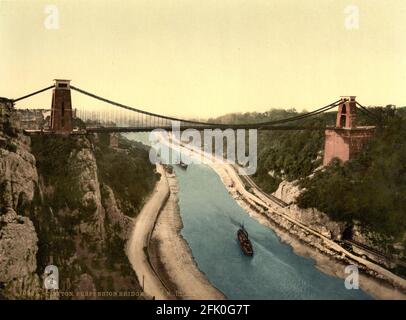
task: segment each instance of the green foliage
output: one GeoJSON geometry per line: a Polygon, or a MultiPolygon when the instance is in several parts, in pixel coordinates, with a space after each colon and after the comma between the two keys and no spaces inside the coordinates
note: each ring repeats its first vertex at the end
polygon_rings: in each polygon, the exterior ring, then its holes
{"type": "Polygon", "coordinates": [[[13,126],[12,122],[8,119],[7,120],[3,122],[2,130],[4,134],[5,134],[10,137],[14,137],[14,138],[18,136],[17,132],[18,130],[13,126]]]}
{"type": "MultiPolygon", "coordinates": [[[[147,148],[127,140],[122,140],[120,151],[109,148],[109,136],[102,133],[97,140],[92,136],[74,136],[50,135],[32,136],[32,153],[36,156],[38,172],[44,184],[43,193],[37,185],[30,211],[39,237],[37,258],[38,264],[38,272],[42,273],[46,265],[52,262],[60,267],[61,277],[61,289],[66,290],[75,289],[76,282],[83,273],[88,273],[94,280],[98,290],[113,290],[116,284],[127,284],[128,288],[139,289],[136,278],[124,250],[125,241],[122,237],[122,229],[119,224],[111,225],[109,219],[105,219],[105,230],[107,237],[101,241],[97,240],[91,234],[79,231],[79,224],[93,218],[96,207],[88,203],[83,207],[81,199],[83,194],[78,176],[85,168],[86,164],[78,163],[75,155],[84,148],[94,149],[98,169],[99,181],[111,187],[121,209],[128,215],[135,215],[140,209],[145,198],[153,188],[157,177],[154,173],[154,168],[149,160],[147,148]]],[[[24,194],[19,199],[19,210],[25,211],[24,194]]]]}
{"type": "Polygon", "coordinates": [[[138,143],[121,138],[120,143],[121,150],[117,150],[110,148],[104,143],[101,143],[106,140],[104,139],[98,144],[95,152],[99,173],[99,178],[101,182],[111,187],[113,191],[122,212],[129,216],[135,216],[142,207],[144,199],[151,191],[157,180],[158,175],[154,173],[154,167],[149,160],[145,147],[138,143]]]}
{"type": "Polygon", "coordinates": [[[106,266],[111,270],[115,270],[115,264],[119,264],[125,262],[129,263],[125,254],[124,246],[124,242],[120,237],[115,234],[113,234],[108,240],[106,245],[106,249],[104,253],[106,258],[106,266]]]}
{"type": "Polygon", "coordinates": [[[306,188],[298,199],[298,205],[305,208],[314,207],[326,213],[335,220],[351,222],[357,220],[374,230],[387,235],[400,236],[406,231],[406,120],[399,115],[400,113],[395,114],[394,109],[388,108],[381,111],[382,127],[377,128],[375,137],[357,157],[343,165],[337,161],[322,171],[317,172],[313,178],[309,178],[302,181],[302,186],[306,188]]]}
{"type": "MultiPolygon", "coordinates": [[[[314,207],[326,213],[335,220],[351,223],[356,220],[372,229],[387,235],[401,236],[406,230],[406,118],[406,108],[395,109],[393,105],[381,108],[373,108],[374,118],[358,111],[357,125],[378,125],[375,137],[355,159],[343,165],[337,162],[315,174],[313,178],[308,178],[321,164],[324,139],[324,131],[258,131],[258,166],[253,178],[259,186],[268,192],[274,192],[282,180],[300,180],[305,190],[298,199],[299,205],[305,208],[314,207]]],[[[221,122],[244,123],[253,123],[280,119],[298,115],[295,110],[280,110],[274,109],[264,113],[231,114],[212,120],[221,122]]],[[[334,125],[336,114],[335,110],[310,119],[289,123],[290,125],[311,126],[319,126],[334,125]]]]}
{"type": "MultiPolygon", "coordinates": [[[[268,192],[274,192],[282,179],[293,180],[303,178],[312,173],[313,170],[319,166],[321,162],[318,156],[320,151],[323,147],[324,131],[306,131],[301,130],[297,131],[273,131],[261,133],[258,143],[258,169],[253,178],[262,186],[269,184],[268,192]]],[[[320,125],[315,120],[313,125],[320,125]]]]}
{"type": "Polygon", "coordinates": [[[7,140],[5,145],[4,148],[9,151],[12,152],[16,153],[17,151],[17,145],[12,142],[10,141],[12,140],[7,140]]]}
{"type": "Polygon", "coordinates": [[[54,186],[55,190],[52,198],[44,199],[49,202],[48,205],[52,207],[56,210],[67,207],[74,209],[80,207],[80,193],[77,182],[77,173],[75,168],[71,166],[69,160],[72,159],[72,154],[79,151],[81,147],[77,137],[72,136],[52,135],[37,135],[32,137],[32,152],[36,158],[38,171],[44,179],[45,184],[54,186]]]}
{"type": "MultiPolygon", "coordinates": [[[[324,129],[319,130],[288,130],[258,131],[258,157],[257,170],[252,179],[264,190],[270,193],[275,191],[282,180],[285,179],[290,181],[303,178],[312,173],[321,163],[320,151],[323,149],[324,137],[324,129]]],[[[280,109],[273,109],[263,113],[255,113],[233,114],[224,116],[217,119],[211,119],[214,121],[232,123],[254,123],[277,120],[299,115],[301,114],[292,109],[288,110],[280,109]]],[[[335,112],[332,112],[319,115],[313,118],[289,123],[289,125],[316,127],[324,128],[324,126],[334,124],[335,116],[335,112]]]]}
{"type": "Polygon", "coordinates": [[[103,146],[104,147],[108,147],[110,143],[110,134],[108,133],[99,133],[98,135],[99,145],[103,146]]]}

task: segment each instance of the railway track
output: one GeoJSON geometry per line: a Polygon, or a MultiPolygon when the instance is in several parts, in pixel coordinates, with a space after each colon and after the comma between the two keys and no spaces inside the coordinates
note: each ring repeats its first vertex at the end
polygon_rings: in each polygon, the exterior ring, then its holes
{"type": "MultiPolygon", "coordinates": [[[[354,246],[358,248],[374,255],[383,259],[391,261],[398,265],[406,268],[406,262],[395,258],[391,256],[381,252],[373,248],[359,242],[355,240],[346,240],[342,241],[335,241],[338,243],[342,243],[354,246]]],[[[248,176],[240,176],[245,183],[246,186],[250,186],[262,195],[277,205],[283,208],[287,207],[289,204],[278,198],[272,195],[268,194],[261,190],[261,188],[248,176]]]]}
{"type": "Polygon", "coordinates": [[[378,257],[380,257],[386,260],[392,261],[398,265],[406,268],[406,262],[403,261],[395,258],[389,255],[383,253],[373,248],[359,242],[355,240],[344,240],[343,243],[357,247],[360,249],[370,253],[378,257]]]}
{"type": "Polygon", "coordinates": [[[280,199],[270,194],[266,193],[263,191],[261,189],[249,176],[241,176],[243,180],[244,181],[251,187],[255,189],[265,197],[279,206],[283,208],[287,207],[288,205],[287,203],[280,199]]]}

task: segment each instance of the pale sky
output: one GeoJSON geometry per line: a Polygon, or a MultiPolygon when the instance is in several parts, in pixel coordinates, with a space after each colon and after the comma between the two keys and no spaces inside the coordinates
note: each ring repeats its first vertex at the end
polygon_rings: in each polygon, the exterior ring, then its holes
{"type": "MultiPolygon", "coordinates": [[[[310,110],[336,100],[342,95],[356,95],[361,103],[367,105],[406,104],[406,0],[305,0],[142,0],[126,1],[88,0],[8,1],[0,0],[0,96],[15,98],[52,84],[54,78],[72,79],[72,84],[114,100],[153,112],[179,116],[209,117],[232,112],[263,111],[273,108],[293,108],[310,110]],[[359,8],[359,28],[348,30],[345,26],[345,8],[352,3],[359,8]],[[48,16],[46,4],[55,4],[59,14],[59,29],[47,29],[44,24],[48,16]]],[[[51,95],[50,91],[18,104],[19,107],[50,107],[51,95]]],[[[109,106],[73,92],[73,105],[108,110],[109,106]]]]}

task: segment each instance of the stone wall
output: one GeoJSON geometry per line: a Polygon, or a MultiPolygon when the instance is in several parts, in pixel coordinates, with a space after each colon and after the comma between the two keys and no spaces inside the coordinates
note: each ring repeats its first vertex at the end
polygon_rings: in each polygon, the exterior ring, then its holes
{"type": "Polygon", "coordinates": [[[337,158],[344,162],[348,161],[356,155],[360,151],[361,151],[364,144],[372,138],[374,131],[374,127],[357,127],[355,128],[333,128],[325,130],[325,139],[324,156],[323,165],[327,165],[331,162],[333,158],[337,158]]]}

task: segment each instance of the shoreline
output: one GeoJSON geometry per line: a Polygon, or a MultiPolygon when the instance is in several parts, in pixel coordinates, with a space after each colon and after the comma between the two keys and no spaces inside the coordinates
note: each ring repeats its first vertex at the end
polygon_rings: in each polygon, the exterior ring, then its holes
{"type": "MultiPolygon", "coordinates": [[[[345,263],[325,253],[321,252],[314,247],[308,244],[303,240],[286,230],[275,222],[259,213],[250,206],[250,201],[241,194],[237,193],[237,188],[231,186],[239,183],[230,174],[229,170],[234,170],[230,165],[224,164],[208,164],[217,174],[229,192],[240,206],[253,218],[262,224],[272,229],[280,239],[280,241],[290,245],[295,254],[314,260],[314,267],[323,273],[343,279],[349,275],[345,273],[345,267],[350,263],[345,263]]],[[[364,273],[360,271],[359,276],[359,287],[375,299],[397,299],[406,300],[406,294],[391,285],[386,281],[364,273]]]]}
{"type": "Polygon", "coordinates": [[[216,172],[228,191],[235,200],[249,215],[260,223],[272,229],[277,235],[281,241],[290,245],[296,254],[313,259],[317,269],[329,275],[344,279],[349,275],[345,273],[345,267],[352,263],[359,267],[359,287],[375,299],[399,299],[406,300],[406,280],[394,274],[382,267],[350,253],[330,239],[318,234],[285,213],[281,213],[278,208],[259,197],[257,192],[251,193],[246,190],[238,174],[231,165],[215,158],[214,156],[208,155],[203,151],[181,145],[179,141],[175,141],[175,147],[191,157],[197,158],[216,172]],[[270,214],[260,214],[260,206],[269,208],[270,214]],[[306,236],[300,238],[300,232],[304,232],[306,236]],[[315,244],[310,240],[316,239],[315,244]]]}
{"type": "Polygon", "coordinates": [[[150,253],[152,264],[154,264],[160,279],[168,286],[175,298],[183,300],[193,299],[196,300],[221,300],[226,299],[225,295],[211,284],[204,273],[199,269],[188,244],[181,234],[183,228],[183,224],[178,205],[178,188],[176,175],[166,173],[167,179],[171,193],[165,205],[159,215],[153,232],[151,240],[150,253]]]}
{"type": "Polygon", "coordinates": [[[223,293],[214,287],[208,280],[204,273],[200,271],[194,259],[190,248],[180,233],[183,226],[178,206],[177,189],[177,182],[174,174],[169,175],[164,169],[162,165],[157,165],[157,171],[161,174],[161,178],[157,183],[152,193],[140,213],[134,220],[134,226],[126,248],[127,255],[140,284],[148,297],[160,300],[190,299],[219,300],[227,299],[223,293]]]}
{"type": "MultiPolygon", "coordinates": [[[[179,149],[191,156],[205,159],[204,164],[210,167],[218,176],[229,193],[250,217],[274,231],[281,241],[291,246],[294,254],[313,259],[315,268],[324,273],[343,279],[348,275],[344,272],[346,265],[353,264],[360,266],[359,279],[359,287],[375,299],[406,299],[404,291],[406,281],[387,270],[350,253],[345,250],[340,246],[324,236],[312,234],[313,231],[309,229],[299,221],[293,219],[260,197],[257,192],[251,193],[246,191],[241,179],[233,167],[229,164],[216,162],[204,155],[199,151],[177,145],[179,149]],[[261,205],[269,208],[270,214],[264,214],[260,209],[261,205]],[[403,290],[396,288],[396,285],[400,286],[403,290]]],[[[204,273],[200,271],[194,259],[190,248],[180,233],[183,227],[178,205],[176,176],[165,172],[161,165],[157,165],[164,171],[160,179],[166,182],[169,195],[162,204],[155,218],[148,242],[148,253],[153,276],[156,282],[160,282],[167,294],[159,299],[227,299],[224,295],[210,283],[204,273]]],[[[135,269],[135,264],[131,261],[140,281],[139,271],[135,269]]]]}

